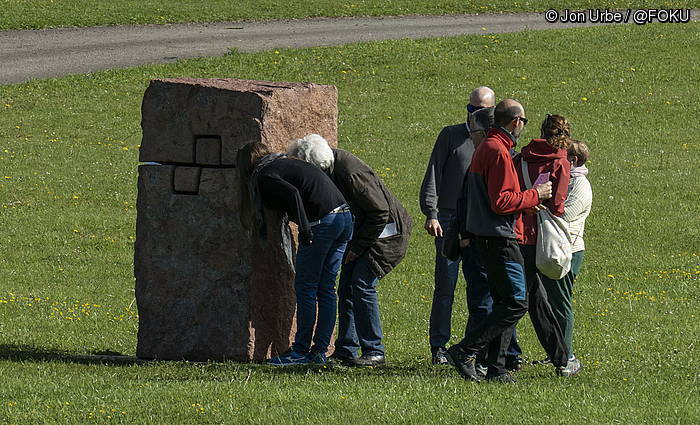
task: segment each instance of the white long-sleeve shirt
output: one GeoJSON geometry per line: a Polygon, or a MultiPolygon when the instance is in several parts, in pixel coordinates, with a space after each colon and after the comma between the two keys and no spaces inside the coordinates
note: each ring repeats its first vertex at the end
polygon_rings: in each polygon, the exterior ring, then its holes
{"type": "Polygon", "coordinates": [[[587,178],[588,171],[584,164],[584,166],[573,168],[571,171],[571,177],[568,189],[568,195],[565,204],[565,212],[561,217],[569,223],[569,230],[572,241],[572,252],[584,251],[585,247],[583,236],[584,232],[585,222],[591,210],[592,200],[592,189],[590,183],[587,178]]]}

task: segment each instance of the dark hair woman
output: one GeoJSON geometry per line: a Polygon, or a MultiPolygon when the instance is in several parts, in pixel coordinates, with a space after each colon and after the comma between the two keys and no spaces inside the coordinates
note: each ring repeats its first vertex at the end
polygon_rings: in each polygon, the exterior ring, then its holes
{"type": "MultiPolygon", "coordinates": [[[[533,140],[523,148],[514,162],[522,190],[528,189],[524,176],[527,169],[528,180],[534,184],[543,183],[548,180],[552,182],[552,197],[542,203],[553,214],[560,217],[564,212],[564,205],[567,195],[570,178],[570,164],[567,157],[567,150],[571,143],[570,135],[571,131],[569,123],[564,116],[547,114],[541,126],[541,138],[533,140]]],[[[580,366],[578,360],[570,356],[564,338],[563,332],[549,302],[543,283],[544,276],[537,269],[535,256],[538,227],[537,214],[523,214],[518,235],[521,252],[524,260],[528,297],[528,310],[538,338],[551,360],[556,364],[566,364],[557,371],[561,375],[568,376],[578,373],[580,366]]]]}
{"type": "Polygon", "coordinates": [[[256,230],[264,237],[265,229],[263,207],[283,212],[299,227],[299,247],[296,258],[295,292],[297,303],[297,330],[292,348],[286,353],[268,360],[269,364],[279,366],[310,363],[325,363],[325,356],[335,324],[337,303],[335,283],[347,243],[352,234],[352,216],[344,198],[327,175],[317,167],[304,161],[288,158],[283,154],[271,153],[259,143],[250,143],[239,150],[237,161],[242,187],[242,214],[256,224],[256,230]]]}

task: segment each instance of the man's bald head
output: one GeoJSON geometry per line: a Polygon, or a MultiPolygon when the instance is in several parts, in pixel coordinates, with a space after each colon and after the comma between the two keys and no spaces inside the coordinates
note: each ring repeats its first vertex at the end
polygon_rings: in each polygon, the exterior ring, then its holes
{"type": "Polygon", "coordinates": [[[504,99],[503,101],[499,102],[495,109],[494,114],[495,125],[505,127],[517,117],[524,117],[524,109],[520,103],[513,99],[504,99]]]}
{"type": "Polygon", "coordinates": [[[522,131],[525,119],[524,121],[519,118],[525,118],[525,112],[523,106],[517,101],[513,99],[505,99],[497,104],[494,113],[494,117],[495,125],[506,129],[511,132],[514,136],[518,137],[522,131]],[[523,122],[522,126],[519,124],[523,122]]]}
{"type": "Polygon", "coordinates": [[[495,94],[493,90],[488,87],[483,86],[475,89],[471,92],[470,99],[469,103],[475,107],[480,108],[489,107],[493,107],[495,104],[495,94]]]}

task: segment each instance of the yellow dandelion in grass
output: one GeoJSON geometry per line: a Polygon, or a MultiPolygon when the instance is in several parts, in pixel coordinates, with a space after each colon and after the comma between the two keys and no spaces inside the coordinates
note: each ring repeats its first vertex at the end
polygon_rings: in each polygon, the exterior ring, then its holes
{"type": "Polygon", "coordinates": [[[125,146],[121,148],[123,149],[121,150],[127,151],[130,149],[126,146],[125,146]]]}
{"type": "Polygon", "coordinates": [[[614,278],[615,276],[611,274],[608,274],[607,277],[610,278],[614,278]]]}
{"type": "Polygon", "coordinates": [[[74,195],[73,194],[72,199],[78,199],[81,198],[77,195],[74,195]]]}
{"type": "Polygon", "coordinates": [[[587,97],[582,97],[581,100],[585,102],[589,100],[588,99],[587,97]]]}

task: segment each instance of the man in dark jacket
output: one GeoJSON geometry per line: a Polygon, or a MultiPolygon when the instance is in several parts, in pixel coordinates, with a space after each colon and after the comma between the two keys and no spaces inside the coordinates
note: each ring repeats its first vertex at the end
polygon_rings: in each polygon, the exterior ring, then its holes
{"type": "Polygon", "coordinates": [[[355,218],[353,236],[348,245],[338,287],[339,305],[339,329],[332,358],[341,363],[356,366],[379,366],[385,364],[385,354],[376,288],[378,281],[393,269],[403,258],[407,249],[412,223],[410,215],[369,166],[347,151],[331,148],[321,136],[312,134],[296,141],[291,142],[288,151],[289,155],[311,162],[327,172],[347,201],[355,218]]]}

